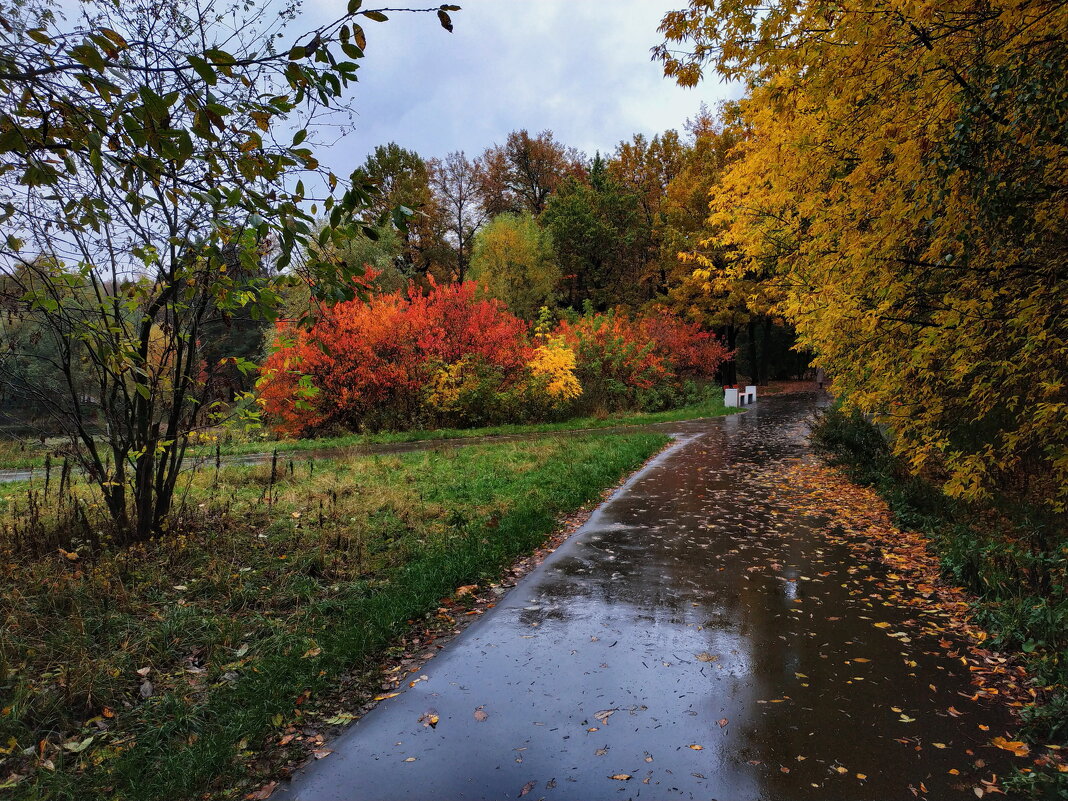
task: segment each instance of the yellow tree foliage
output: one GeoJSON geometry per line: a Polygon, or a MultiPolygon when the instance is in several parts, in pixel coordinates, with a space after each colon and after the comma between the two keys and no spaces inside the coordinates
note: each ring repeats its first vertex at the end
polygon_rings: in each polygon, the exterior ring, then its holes
{"type": "Polygon", "coordinates": [[[532,215],[524,212],[520,214],[504,213],[497,216],[478,232],[475,238],[470,267],[470,276],[477,281],[489,295],[504,302],[512,313],[527,320],[534,320],[541,306],[554,305],[561,274],[554,257],[551,237],[539,225],[532,215]]]}
{"type": "Polygon", "coordinates": [[[667,41],[658,50],[667,74],[685,85],[696,84],[707,66],[750,87],[741,110],[748,135],[711,200],[721,243],[742,253],[737,270],[773,263],[782,296],[779,306],[851,403],[890,425],[896,450],[909,458],[914,469],[938,480],[950,494],[979,500],[995,493],[1064,510],[1068,495],[1068,281],[1065,223],[1068,218],[1068,5],[1048,0],[923,1],[893,0],[861,5],[813,0],[757,6],[737,1],[692,0],[688,8],[665,16],[661,29],[667,41]]]}
{"type": "Polygon", "coordinates": [[[535,349],[528,366],[535,383],[544,387],[544,391],[554,405],[562,405],[579,397],[582,393],[582,388],[576,373],[577,364],[575,352],[560,337],[540,334],[541,344],[535,349]]]}

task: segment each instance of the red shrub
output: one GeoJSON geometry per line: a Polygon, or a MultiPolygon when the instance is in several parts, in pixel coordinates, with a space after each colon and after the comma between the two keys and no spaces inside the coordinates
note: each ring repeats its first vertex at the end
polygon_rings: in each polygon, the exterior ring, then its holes
{"type": "Polygon", "coordinates": [[[727,349],[710,333],[667,313],[659,312],[633,317],[619,309],[605,313],[588,313],[574,321],[562,321],[556,331],[575,351],[578,364],[577,373],[583,388],[581,403],[588,411],[611,411],[621,409],[651,409],[664,408],[684,402],[685,383],[713,377],[718,367],[729,355],[727,349]]]}
{"type": "Polygon", "coordinates": [[[410,287],[411,299],[396,293],[340,303],[330,308],[309,332],[282,329],[276,351],[266,360],[259,394],[277,429],[288,434],[305,435],[331,427],[352,430],[388,427],[407,428],[422,422],[424,394],[432,376],[442,367],[468,357],[497,370],[506,378],[522,371],[529,349],[524,322],[507,312],[498,301],[476,299],[476,282],[445,286],[432,285],[425,295],[410,287]]]}
{"type": "Polygon", "coordinates": [[[710,332],[703,329],[698,323],[687,322],[672,314],[664,313],[654,313],[639,318],[639,324],[645,337],[654,344],[654,351],[678,378],[712,379],[719,366],[732,355],[726,346],[710,332]]]}

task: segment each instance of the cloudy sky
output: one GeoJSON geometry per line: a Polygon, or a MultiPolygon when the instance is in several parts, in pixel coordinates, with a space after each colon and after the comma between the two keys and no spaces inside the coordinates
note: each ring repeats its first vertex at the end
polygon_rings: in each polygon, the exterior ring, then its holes
{"type": "MultiPolygon", "coordinates": [[[[393,14],[387,23],[365,22],[368,46],[356,92],[356,130],[330,149],[329,160],[334,170],[347,174],[378,144],[394,141],[429,158],[455,150],[476,154],[493,142],[502,142],[509,131],[524,128],[534,132],[550,128],[560,140],[588,152],[612,150],[617,143],[637,132],[649,134],[680,126],[704,102],[711,105],[735,93],[709,79],[697,89],[686,90],[663,78],[658,64],[650,61],[650,48],[661,40],[656,30],[663,12],[686,5],[684,0],[457,0],[463,10],[453,13],[455,32],[450,34],[440,27],[434,15],[393,14]]],[[[346,0],[309,0],[306,10],[312,17],[338,16],[346,0]]]]}

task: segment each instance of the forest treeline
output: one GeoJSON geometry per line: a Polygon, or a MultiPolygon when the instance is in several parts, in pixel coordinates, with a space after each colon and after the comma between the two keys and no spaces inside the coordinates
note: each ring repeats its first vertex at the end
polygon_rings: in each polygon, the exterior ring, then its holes
{"type": "MultiPolygon", "coordinates": [[[[757,282],[735,282],[720,293],[693,279],[692,255],[708,235],[708,197],[741,137],[735,106],[716,114],[703,107],[683,128],[648,137],[638,133],[608,154],[587,155],[559,141],[552,132],[518,130],[473,157],[461,151],[430,159],[392,142],[374,148],[353,176],[371,190],[366,212],[373,225],[355,235],[308,247],[323,259],[344,263],[349,271],[374,275],[365,292],[372,294],[400,293],[409,299],[433,288],[476,281],[482,297],[496,299],[529,325],[546,313],[555,320],[583,314],[666,315],[714,334],[736,358],[710,360],[707,374],[726,383],[736,383],[739,373],[757,383],[803,375],[809,356],[792,351],[793,331],[765,299],[757,282]]],[[[201,346],[206,363],[233,362],[213,370],[214,396],[226,399],[254,387],[256,372],[241,365],[262,362],[279,343],[267,317],[256,319],[252,308],[241,307],[208,318],[201,346]]],[[[63,383],[47,350],[57,348],[56,340],[35,335],[35,327],[7,318],[5,332],[21,346],[10,350],[4,367],[26,387],[63,383]]],[[[230,246],[226,273],[239,289],[244,280],[253,285],[270,266],[261,242],[248,234],[230,246]]],[[[306,282],[294,282],[284,294],[282,320],[307,324],[327,307],[306,282]]],[[[33,418],[32,393],[7,392],[6,409],[15,420],[33,418]]],[[[385,412],[375,417],[402,425],[406,416],[385,412]]]]}
{"type": "MultiPolygon", "coordinates": [[[[732,106],[716,114],[703,107],[680,131],[671,130],[649,137],[638,133],[608,154],[587,155],[557,139],[552,131],[517,130],[476,156],[456,151],[439,158],[426,158],[393,142],[376,147],[358,171],[381,190],[372,208],[386,223],[377,229],[378,239],[364,237],[342,244],[339,255],[347,261],[370,266],[379,273],[375,287],[388,291],[406,288],[411,280],[422,286],[473,281],[519,316],[532,323],[543,309],[603,312],[620,307],[633,311],[658,308],[715,332],[732,351],[741,345],[742,372],[761,382],[803,372],[808,360],[789,351],[793,336],[755,286],[733,286],[724,292],[709,292],[693,282],[693,264],[685,253],[699,249],[708,232],[708,196],[741,137],[732,106]],[[392,225],[394,209],[410,210],[405,226],[392,225]]],[[[729,383],[736,379],[733,362],[721,377],[729,383]]]]}

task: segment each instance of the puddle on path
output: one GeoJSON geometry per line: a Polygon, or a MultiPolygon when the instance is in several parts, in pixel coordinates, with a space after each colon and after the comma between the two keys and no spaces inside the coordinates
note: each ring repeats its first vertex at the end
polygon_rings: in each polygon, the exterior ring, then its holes
{"type": "Polygon", "coordinates": [[[719,799],[723,801],[971,798],[978,779],[1009,772],[1008,756],[984,743],[1009,724],[1005,708],[973,696],[968,668],[926,634],[892,636],[915,610],[883,605],[870,592],[882,566],[858,563],[847,547],[826,536],[826,519],[794,511],[772,488],[782,466],[805,455],[804,434],[815,400],[812,395],[787,395],[764,400],[748,414],[673,426],[684,440],[646,469],[498,605],[420,670],[430,679],[379,705],[330,746],[335,753],[313,765],[275,798],[326,801],[330,799],[719,799]],[[440,717],[436,728],[425,728],[418,719],[431,709],[440,717]]]}

